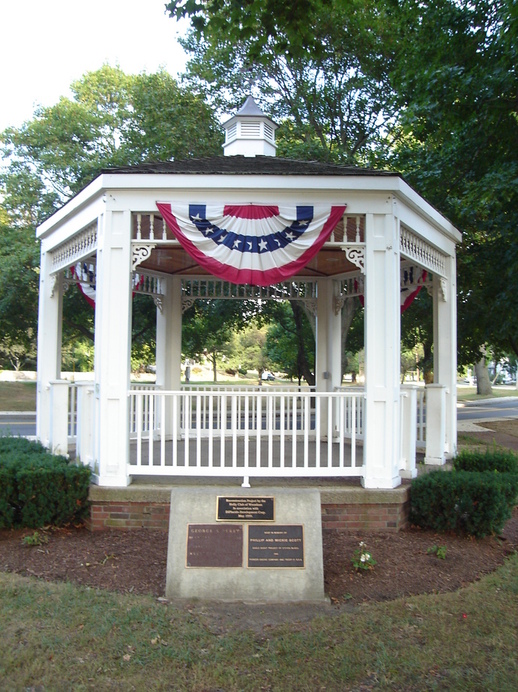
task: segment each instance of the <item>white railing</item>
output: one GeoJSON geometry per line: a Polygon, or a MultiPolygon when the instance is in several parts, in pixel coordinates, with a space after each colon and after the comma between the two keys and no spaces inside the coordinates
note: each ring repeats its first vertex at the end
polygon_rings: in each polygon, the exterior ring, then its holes
{"type": "Polygon", "coordinates": [[[362,476],[362,450],[356,445],[362,433],[364,392],[332,393],[274,391],[238,392],[231,389],[220,391],[138,391],[133,389],[129,393],[136,444],[133,449],[129,473],[135,475],[212,476],[312,477],[362,476]],[[152,424],[153,420],[160,424],[157,430],[152,424]]]}
{"type": "Polygon", "coordinates": [[[417,392],[417,430],[416,447],[421,450],[425,449],[426,445],[426,391],[425,387],[420,387],[417,392]]]}

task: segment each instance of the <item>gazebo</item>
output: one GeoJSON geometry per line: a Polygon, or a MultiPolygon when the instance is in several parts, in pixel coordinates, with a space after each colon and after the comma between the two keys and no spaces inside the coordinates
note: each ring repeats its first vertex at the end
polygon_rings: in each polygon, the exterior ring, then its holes
{"type": "Polygon", "coordinates": [[[242,479],[244,485],[257,478],[359,478],[365,488],[391,489],[416,473],[416,447],[421,443],[427,464],[443,464],[456,448],[456,245],[462,238],[454,226],[395,173],[275,158],[275,125],[249,97],[239,112],[225,124],[224,157],[153,163],[106,170],[37,229],[41,245],[41,266],[38,346],[37,437],[53,451],[66,454],[74,444],[78,461],[91,465],[97,485],[123,488],[137,478],[221,477],[242,479]],[[181,315],[195,300],[298,300],[314,320],[316,344],[315,387],[198,387],[181,383],[181,315]],[[400,384],[400,311],[422,287],[433,295],[434,345],[434,383],[426,387],[426,407],[422,406],[423,388],[400,384]],[[95,360],[93,381],[71,383],[61,377],[61,316],[63,291],[77,282],[95,302],[95,360]],[[156,384],[145,387],[130,384],[132,294],[146,294],[156,305],[156,384]],[[360,296],[365,309],[365,387],[342,387],[342,312],[347,301],[360,296]]]}

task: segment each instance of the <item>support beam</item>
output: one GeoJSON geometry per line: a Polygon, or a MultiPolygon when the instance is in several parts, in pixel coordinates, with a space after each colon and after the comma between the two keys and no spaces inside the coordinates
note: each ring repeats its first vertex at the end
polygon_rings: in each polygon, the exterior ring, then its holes
{"type": "Polygon", "coordinates": [[[131,213],[127,211],[107,211],[100,218],[97,258],[95,333],[95,391],[97,410],[96,465],[99,485],[115,487],[128,485],[129,441],[129,422],[128,391],[130,383],[131,322],[132,297],[131,276],[131,213]]]}
{"type": "MultiPolygon", "coordinates": [[[[51,275],[52,263],[52,254],[42,250],[41,257],[39,300],[38,331],[37,388],[37,420],[36,431],[37,437],[45,446],[50,447],[52,434],[51,429],[51,382],[60,379],[61,373],[62,315],[62,299],[63,291],[61,274],[51,275]]],[[[62,413],[66,421],[67,411],[66,407],[62,413]]]]}
{"type": "Polygon", "coordinates": [[[386,214],[366,214],[365,342],[366,408],[364,452],[364,471],[363,483],[366,488],[394,488],[402,482],[399,472],[400,449],[399,384],[400,362],[400,269],[398,231],[398,221],[393,213],[392,202],[391,197],[387,201],[390,211],[386,214]]]}
{"type": "MultiPolygon", "coordinates": [[[[182,329],[181,277],[173,276],[162,280],[164,294],[162,304],[162,310],[157,310],[156,357],[157,376],[156,381],[157,387],[165,391],[179,391],[181,387],[181,363],[182,329]]],[[[170,399],[167,399],[163,418],[160,418],[160,426],[167,436],[172,435],[174,425],[179,426],[179,421],[173,421],[170,399]]]]}
{"type": "Polygon", "coordinates": [[[457,448],[457,353],[456,322],[457,318],[456,299],[456,256],[451,256],[446,259],[445,266],[445,279],[434,275],[433,294],[434,338],[434,383],[445,387],[444,401],[444,448],[443,453],[445,458],[450,458],[455,455],[457,448]]]}

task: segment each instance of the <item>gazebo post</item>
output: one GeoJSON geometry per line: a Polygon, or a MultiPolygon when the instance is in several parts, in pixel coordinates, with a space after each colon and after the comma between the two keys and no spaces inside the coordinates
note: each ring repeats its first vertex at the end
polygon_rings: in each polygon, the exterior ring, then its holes
{"type": "MultiPolygon", "coordinates": [[[[181,279],[178,275],[162,279],[163,300],[161,308],[157,310],[156,357],[156,387],[166,391],[179,391],[181,386],[182,305],[181,300],[181,279]]],[[[161,420],[161,426],[166,426],[164,431],[166,435],[172,434],[171,425],[171,412],[166,407],[165,420],[161,420]]]]}
{"type": "MultiPolygon", "coordinates": [[[[332,279],[322,278],[318,280],[317,291],[316,347],[315,363],[316,392],[331,392],[341,384],[341,314],[334,311],[334,295],[335,283],[332,279]]],[[[325,438],[328,434],[328,408],[322,405],[320,409],[320,417],[321,435],[325,438]]]]}
{"type": "Polygon", "coordinates": [[[68,410],[52,412],[51,382],[59,380],[61,375],[62,312],[62,304],[63,290],[61,273],[51,275],[52,263],[52,253],[42,250],[41,259],[39,299],[37,367],[37,438],[47,447],[52,444],[51,419],[60,415],[66,418],[68,410]]]}
{"type": "Polygon", "coordinates": [[[97,255],[95,333],[95,387],[97,423],[96,462],[99,484],[112,487],[128,485],[129,441],[129,406],[128,391],[130,382],[131,324],[132,298],[131,261],[131,211],[108,211],[100,218],[97,255]]]}
{"type": "Polygon", "coordinates": [[[400,425],[400,269],[398,221],[392,213],[384,214],[366,214],[365,244],[365,345],[366,403],[363,484],[365,488],[394,488],[402,482],[399,472],[400,446],[399,432],[400,425]]]}
{"type": "MultiPolygon", "coordinates": [[[[456,409],[457,399],[456,391],[457,371],[456,308],[456,260],[455,255],[449,255],[445,260],[445,278],[434,276],[433,293],[434,323],[434,383],[445,386],[444,431],[444,448],[446,456],[451,457],[456,453],[457,439],[457,413],[456,409]]],[[[434,433],[427,425],[427,436],[434,433]]]]}

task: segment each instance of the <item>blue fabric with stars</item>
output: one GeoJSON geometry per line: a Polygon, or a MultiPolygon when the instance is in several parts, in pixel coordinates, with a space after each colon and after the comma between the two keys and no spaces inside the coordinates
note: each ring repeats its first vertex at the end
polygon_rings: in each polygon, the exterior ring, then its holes
{"type": "Polygon", "coordinates": [[[267,252],[272,252],[288,245],[299,238],[307,229],[314,215],[314,206],[296,206],[296,219],[291,224],[280,231],[259,237],[255,236],[248,236],[216,226],[206,219],[206,205],[189,204],[189,218],[203,236],[212,240],[219,245],[224,245],[230,249],[245,253],[247,252],[261,254],[267,252]]]}

